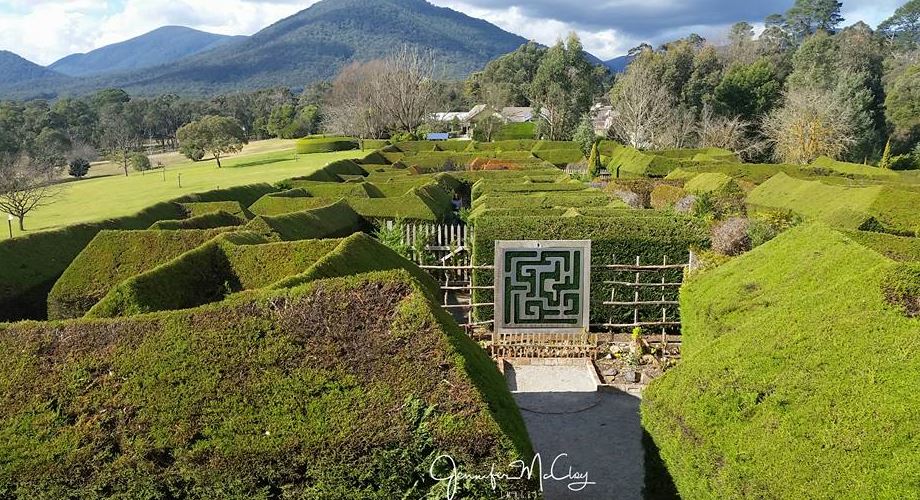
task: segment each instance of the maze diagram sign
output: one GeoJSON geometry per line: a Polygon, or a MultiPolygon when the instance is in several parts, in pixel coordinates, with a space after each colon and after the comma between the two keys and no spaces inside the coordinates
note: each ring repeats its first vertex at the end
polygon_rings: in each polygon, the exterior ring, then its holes
{"type": "Polygon", "coordinates": [[[497,333],[581,333],[589,327],[589,316],[591,241],[557,241],[529,240],[525,241],[495,241],[495,248],[495,328],[497,333]]]}

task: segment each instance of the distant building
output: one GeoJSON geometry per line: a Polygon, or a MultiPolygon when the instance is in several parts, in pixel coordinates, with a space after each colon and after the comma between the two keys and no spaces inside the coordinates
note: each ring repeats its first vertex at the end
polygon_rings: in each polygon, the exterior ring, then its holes
{"type": "Polygon", "coordinates": [[[598,136],[607,137],[612,127],[615,116],[612,106],[608,106],[596,104],[590,110],[595,132],[598,136]]]}

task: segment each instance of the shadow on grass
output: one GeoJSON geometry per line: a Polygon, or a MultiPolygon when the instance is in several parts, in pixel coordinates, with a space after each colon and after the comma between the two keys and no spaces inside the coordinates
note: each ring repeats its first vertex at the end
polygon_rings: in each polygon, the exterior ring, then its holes
{"type": "Polygon", "coordinates": [[[650,434],[643,429],[642,443],[644,450],[644,460],[645,476],[642,494],[643,500],[666,500],[681,499],[672,478],[661,457],[658,448],[650,434]]]}
{"type": "Polygon", "coordinates": [[[227,168],[242,168],[268,165],[276,163],[294,161],[294,158],[274,158],[270,159],[257,160],[248,162],[237,163],[224,166],[227,168]]]}

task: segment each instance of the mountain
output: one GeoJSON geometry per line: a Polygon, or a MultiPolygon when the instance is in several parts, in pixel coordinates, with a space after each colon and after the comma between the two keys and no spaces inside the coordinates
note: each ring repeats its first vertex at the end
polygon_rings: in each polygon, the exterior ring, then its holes
{"type": "Polygon", "coordinates": [[[616,73],[620,73],[625,72],[626,68],[633,58],[632,56],[625,55],[603,62],[612,72],[616,73]]]}
{"type": "Polygon", "coordinates": [[[245,37],[234,37],[209,33],[185,27],[175,26],[166,26],[129,40],[99,48],[88,53],[69,55],[52,64],[48,68],[68,76],[88,76],[142,69],[172,63],[187,57],[245,37]]]}
{"type": "Polygon", "coordinates": [[[332,79],[342,67],[352,62],[382,57],[405,45],[431,52],[445,77],[463,77],[481,68],[491,59],[514,50],[528,41],[489,23],[447,8],[437,7],[423,0],[322,0],[307,9],[280,21],[245,39],[230,42],[172,63],[142,70],[84,78],[64,86],[55,84],[6,87],[0,86],[0,96],[24,98],[36,93],[85,94],[100,88],[119,87],[135,95],[148,95],[166,92],[204,96],[241,90],[275,86],[302,87],[316,81],[332,79]]]}
{"type": "Polygon", "coordinates": [[[36,80],[55,80],[63,77],[60,74],[27,60],[16,54],[5,50],[0,50],[0,80],[0,86],[7,85],[14,85],[36,80]]]}

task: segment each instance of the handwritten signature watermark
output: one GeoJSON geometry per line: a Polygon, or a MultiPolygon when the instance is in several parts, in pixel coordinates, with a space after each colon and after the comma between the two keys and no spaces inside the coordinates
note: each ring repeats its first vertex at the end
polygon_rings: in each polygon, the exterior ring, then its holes
{"type": "Polygon", "coordinates": [[[565,462],[568,457],[568,453],[560,453],[552,461],[548,471],[545,471],[541,455],[537,453],[529,464],[520,459],[509,464],[509,472],[496,471],[495,463],[492,465],[488,474],[474,474],[461,470],[450,455],[444,454],[437,457],[432,463],[429,469],[429,475],[435,480],[446,484],[446,500],[452,500],[458,491],[460,483],[464,481],[488,481],[494,492],[501,481],[512,481],[531,480],[535,477],[539,478],[540,492],[544,491],[544,485],[546,481],[556,481],[565,482],[568,489],[574,492],[579,492],[596,483],[589,480],[588,472],[575,471],[570,465],[566,470],[565,462]],[[436,472],[446,470],[442,473],[436,472]]]}

